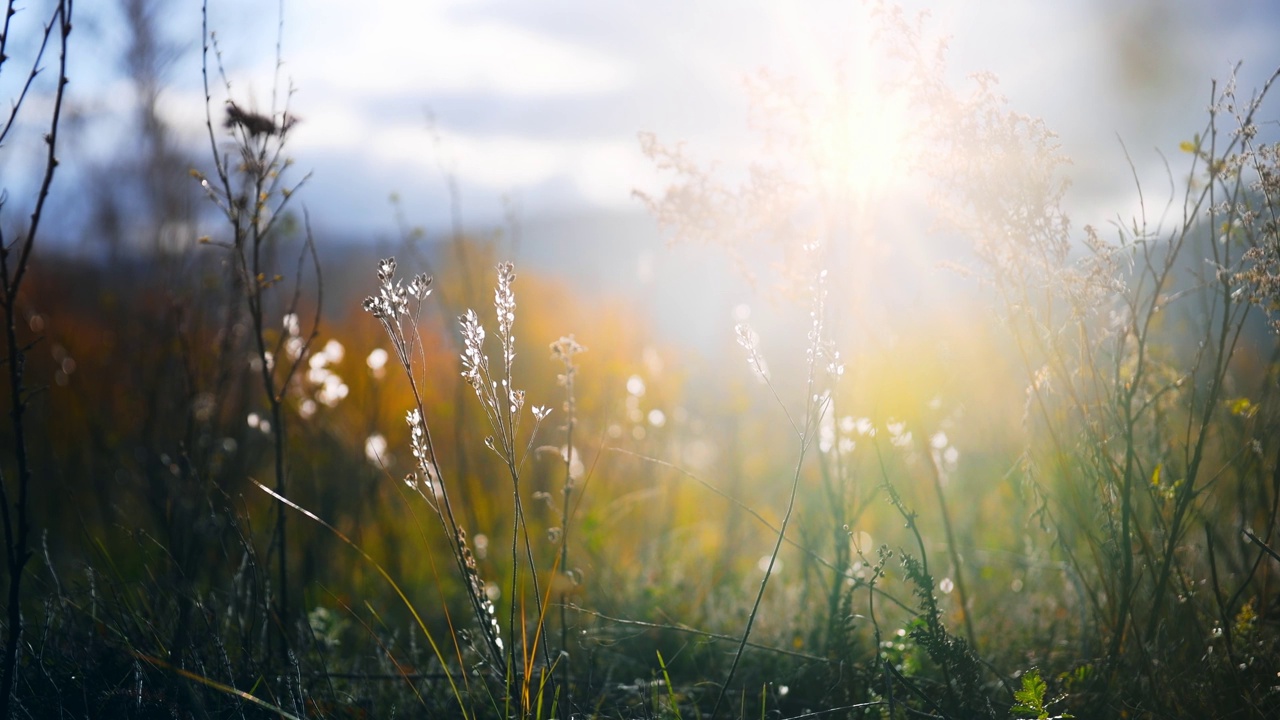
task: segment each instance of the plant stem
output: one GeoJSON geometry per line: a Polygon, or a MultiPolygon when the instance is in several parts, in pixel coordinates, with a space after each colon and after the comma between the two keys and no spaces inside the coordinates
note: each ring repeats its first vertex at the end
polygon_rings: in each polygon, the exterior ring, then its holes
{"type": "MultiPolygon", "coordinates": [[[[45,141],[46,153],[42,179],[26,231],[14,246],[6,241],[0,230],[0,279],[3,283],[3,302],[14,455],[18,484],[16,501],[11,496],[2,471],[0,475],[0,509],[3,520],[8,577],[7,602],[7,631],[3,657],[0,661],[0,720],[12,717],[12,699],[23,625],[21,612],[22,576],[32,553],[29,547],[30,522],[29,493],[33,473],[27,449],[26,425],[25,348],[18,345],[18,297],[57,166],[56,147],[67,77],[67,52],[73,5],[72,0],[60,0],[44,28],[43,37],[25,84],[0,135],[0,140],[14,127],[18,110],[38,72],[43,55],[54,32],[58,33],[59,51],[57,83],[45,141]],[[15,246],[18,250],[17,260],[11,263],[10,254],[15,246]]],[[[14,7],[12,1],[7,4],[3,33],[0,37],[0,64],[4,59],[14,7]]]]}
{"type": "Polygon", "coordinates": [[[964,573],[942,485],[941,471],[934,453],[926,447],[925,452],[929,459],[928,465],[930,469],[942,519],[949,552],[955,571],[955,584],[959,597],[963,620],[968,641],[975,655],[978,651],[975,633],[970,615],[969,599],[964,580],[964,573]]]}

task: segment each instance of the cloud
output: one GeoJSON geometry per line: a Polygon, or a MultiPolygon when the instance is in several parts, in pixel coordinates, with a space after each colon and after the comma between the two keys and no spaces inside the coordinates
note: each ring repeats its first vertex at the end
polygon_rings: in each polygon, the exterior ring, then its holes
{"type": "Polygon", "coordinates": [[[350,3],[327,0],[308,4],[306,16],[287,32],[298,50],[289,54],[291,71],[297,83],[315,93],[330,93],[356,98],[393,94],[427,97],[432,93],[466,90],[518,96],[594,93],[616,89],[627,82],[629,71],[620,59],[514,25],[492,16],[463,17],[455,11],[457,3],[413,3],[384,0],[363,3],[355,13],[350,3]]]}
{"type": "Polygon", "coordinates": [[[639,178],[645,177],[649,167],[634,141],[615,139],[576,141],[572,139],[536,139],[514,134],[500,135],[482,135],[451,131],[438,132],[437,139],[423,126],[402,125],[372,134],[365,146],[373,164],[423,176],[436,176],[442,167],[454,174],[462,185],[497,194],[526,191],[553,185],[566,188],[589,206],[624,207],[631,203],[631,189],[639,178]]]}
{"type": "MultiPolygon", "coordinates": [[[[686,140],[696,157],[731,161],[760,140],[749,133],[740,78],[765,65],[784,75],[829,72],[833,63],[853,56],[863,11],[840,1],[796,5],[718,0],[694,6],[677,0],[657,0],[651,5],[610,6],[571,0],[546,0],[535,5],[514,0],[373,0],[360,4],[316,0],[285,4],[282,76],[299,89],[290,106],[303,120],[291,139],[291,155],[317,174],[309,191],[322,214],[349,215],[365,208],[347,206],[359,195],[374,209],[387,192],[438,186],[442,162],[454,173],[465,196],[486,199],[476,214],[495,219],[502,211],[489,198],[516,192],[531,215],[606,207],[632,207],[631,187],[649,187],[657,174],[637,148],[635,132],[648,129],[667,142],[686,140]],[[434,110],[440,142],[435,144],[425,115],[434,110]]],[[[1265,12],[1242,27],[1214,20],[1208,10],[1170,18],[1166,42],[1142,47],[1156,56],[1117,56],[1142,19],[1112,29],[1117,13],[1101,0],[1031,10],[1017,3],[971,4],[908,0],[908,8],[934,6],[926,34],[951,35],[950,76],[960,84],[968,71],[991,69],[1013,108],[1045,119],[1077,162],[1069,168],[1082,205],[1091,209],[1130,191],[1117,135],[1129,141],[1142,171],[1151,145],[1171,149],[1201,119],[1207,75],[1220,75],[1231,52],[1256,57],[1276,22],[1265,12]],[[1124,81],[1155,90],[1143,97],[1124,81]],[[1151,80],[1153,61],[1163,82],[1151,80]]],[[[264,108],[275,72],[275,10],[237,0],[211,7],[238,102],[264,108]]],[[[203,129],[202,98],[166,90],[166,114],[203,129]]],[[[198,81],[198,73],[184,70],[182,76],[198,81]]]]}

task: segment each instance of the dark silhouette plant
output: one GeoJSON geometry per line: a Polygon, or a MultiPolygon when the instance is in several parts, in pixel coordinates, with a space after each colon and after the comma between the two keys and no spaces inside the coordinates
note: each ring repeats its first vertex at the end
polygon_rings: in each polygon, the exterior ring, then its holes
{"type": "MultiPolygon", "coordinates": [[[[238,345],[239,334],[233,331],[243,313],[250,322],[249,346],[270,418],[267,425],[258,424],[272,439],[275,495],[288,497],[289,462],[287,454],[289,418],[286,413],[286,394],[305,365],[319,330],[324,293],[320,265],[309,223],[303,223],[303,239],[290,289],[280,254],[290,221],[285,209],[308,176],[294,182],[286,180],[286,169],[293,163],[285,154],[289,132],[296,120],[287,110],[291,89],[282,98],[278,74],[273,87],[270,115],[242,110],[230,97],[235,92],[225,71],[216,39],[208,24],[208,2],[202,3],[202,71],[207,131],[214,170],[209,174],[193,169],[191,173],[226,220],[226,239],[202,238],[203,242],[225,249],[231,258],[229,283],[243,299],[243,307],[231,307],[221,349],[225,358],[246,351],[238,345]],[[210,50],[227,97],[224,121],[216,122],[210,78],[210,50]],[[299,319],[308,264],[315,284],[314,314],[305,332],[299,319]],[[221,143],[215,125],[229,131],[230,145],[221,143]]],[[[275,643],[280,660],[287,660],[295,609],[291,600],[286,504],[277,499],[270,555],[274,555],[276,568],[275,643]]],[[[282,64],[283,13],[282,7],[276,46],[277,72],[282,64]]]]}
{"type": "MultiPolygon", "coordinates": [[[[32,523],[30,497],[35,474],[29,451],[27,414],[32,391],[26,373],[27,352],[36,341],[27,341],[19,323],[23,316],[21,291],[30,263],[58,164],[57,151],[66,87],[68,83],[67,62],[73,14],[73,1],[59,0],[49,17],[28,67],[18,70],[27,74],[0,127],[0,147],[4,147],[15,131],[21,132],[20,119],[25,121],[29,92],[37,86],[50,45],[58,52],[51,96],[44,125],[44,160],[38,175],[34,200],[27,221],[17,227],[17,237],[9,237],[4,225],[0,225],[0,307],[3,311],[9,423],[12,436],[12,467],[0,467],[0,511],[3,522],[7,581],[4,648],[0,663],[0,718],[12,718],[12,703],[23,632],[23,575],[32,556],[31,539],[32,523]]],[[[11,0],[5,4],[5,14],[0,35],[0,76],[15,62],[9,53],[17,43],[11,44],[13,20],[19,11],[11,0]]],[[[8,189],[0,193],[0,211],[8,204],[8,189]]]]}

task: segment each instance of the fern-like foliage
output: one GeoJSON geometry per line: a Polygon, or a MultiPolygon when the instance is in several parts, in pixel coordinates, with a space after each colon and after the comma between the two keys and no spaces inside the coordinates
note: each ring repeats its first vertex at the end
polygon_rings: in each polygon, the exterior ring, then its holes
{"type": "Polygon", "coordinates": [[[1057,720],[1074,717],[1067,713],[1056,715],[1050,715],[1049,707],[1064,699],[1063,697],[1054,698],[1046,701],[1047,685],[1037,669],[1033,668],[1022,676],[1022,687],[1014,692],[1015,703],[1010,709],[1011,715],[1015,717],[1029,717],[1038,720],[1057,720]]]}

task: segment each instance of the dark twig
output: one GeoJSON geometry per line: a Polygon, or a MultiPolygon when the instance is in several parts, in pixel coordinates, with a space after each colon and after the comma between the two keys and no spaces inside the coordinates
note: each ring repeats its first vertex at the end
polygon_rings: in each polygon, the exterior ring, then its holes
{"type": "MultiPolygon", "coordinates": [[[[44,136],[46,151],[42,177],[27,227],[12,244],[0,233],[0,275],[7,351],[5,356],[9,384],[12,439],[17,478],[16,498],[11,496],[7,479],[0,469],[0,501],[5,543],[5,562],[8,573],[7,604],[7,632],[3,657],[0,661],[0,720],[11,718],[14,683],[23,627],[20,604],[22,597],[22,576],[32,553],[29,546],[30,525],[29,492],[33,474],[28,453],[26,418],[28,390],[25,384],[25,347],[18,339],[18,298],[58,163],[56,149],[67,78],[67,54],[73,6],[72,0],[60,0],[44,28],[43,37],[20,95],[13,103],[11,114],[0,131],[0,141],[14,127],[28,90],[40,71],[40,64],[50,40],[56,31],[59,47],[58,71],[48,130],[44,136]],[[18,256],[10,257],[15,249],[18,256]]],[[[6,56],[11,19],[16,12],[11,0],[6,6],[3,34],[0,38],[0,68],[6,56]]],[[[0,210],[4,200],[0,195],[0,210]]]]}

